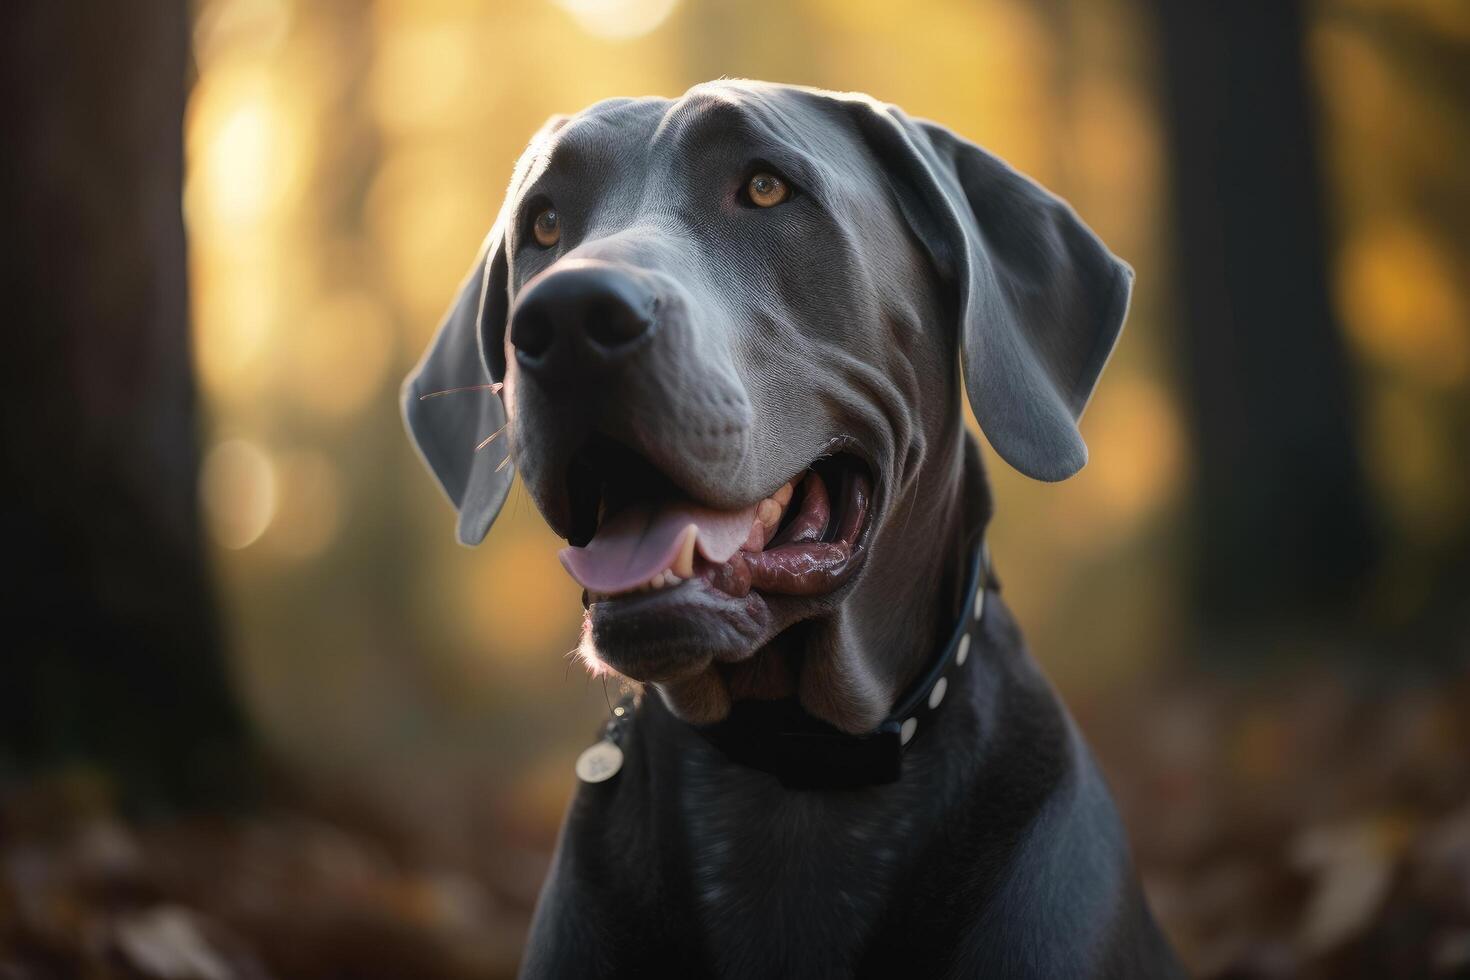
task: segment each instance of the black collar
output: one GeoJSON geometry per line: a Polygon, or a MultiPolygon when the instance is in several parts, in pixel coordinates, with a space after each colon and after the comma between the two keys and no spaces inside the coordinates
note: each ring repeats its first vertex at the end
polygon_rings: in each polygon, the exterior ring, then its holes
{"type": "Polygon", "coordinates": [[[963,606],[952,635],[882,723],[871,732],[854,736],[808,714],[794,698],[771,701],[742,701],[735,704],[726,720],[712,725],[692,727],[734,762],[774,774],[789,789],[848,789],[894,782],[901,777],[903,753],[923,733],[951,687],[962,677],[984,611],[986,591],[996,587],[990,568],[988,550],[982,539],[971,557],[963,606]]]}

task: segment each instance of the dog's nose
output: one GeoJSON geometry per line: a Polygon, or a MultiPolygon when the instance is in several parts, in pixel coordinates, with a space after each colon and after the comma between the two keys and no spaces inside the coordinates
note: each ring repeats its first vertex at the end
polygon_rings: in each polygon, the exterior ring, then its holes
{"type": "Polygon", "coordinates": [[[634,349],[653,326],[656,300],[636,278],[613,264],[584,260],[547,273],[532,284],[520,298],[511,321],[510,338],[519,364],[528,371],[545,377],[590,372],[609,367],[634,349]]]}

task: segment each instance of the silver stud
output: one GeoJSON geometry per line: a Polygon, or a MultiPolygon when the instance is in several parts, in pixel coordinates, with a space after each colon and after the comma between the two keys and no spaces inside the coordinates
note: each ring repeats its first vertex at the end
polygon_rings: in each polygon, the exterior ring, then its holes
{"type": "Polygon", "coordinates": [[[971,640],[970,634],[964,634],[959,643],[955,659],[957,665],[962,666],[968,658],[971,640]]]}
{"type": "Polygon", "coordinates": [[[973,617],[975,621],[979,621],[983,613],[985,602],[985,587],[983,583],[976,590],[975,600],[973,608],[973,617]]]}
{"type": "Polygon", "coordinates": [[[620,771],[624,758],[622,750],[615,744],[606,740],[602,740],[584,750],[576,761],[575,770],[578,778],[587,783],[598,783],[608,780],[620,771]]]}
{"type": "Polygon", "coordinates": [[[931,710],[935,709],[941,702],[947,690],[947,678],[941,676],[929,693],[928,701],[928,705],[931,710]]]}
{"type": "Polygon", "coordinates": [[[903,722],[900,729],[900,739],[902,745],[907,745],[916,732],[918,724],[917,718],[911,717],[903,722]]]}

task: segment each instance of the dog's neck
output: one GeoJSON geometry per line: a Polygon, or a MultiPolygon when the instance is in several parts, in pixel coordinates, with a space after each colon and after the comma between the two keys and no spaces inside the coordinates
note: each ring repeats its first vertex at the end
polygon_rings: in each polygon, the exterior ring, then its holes
{"type": "Polygon", "coordinates": [[[726,720],[698,728],[699,732],[731,761],[769,773],[791,789],[855,789],[895,782],[902,776],[904,753],[922,729],[926,735],[952,694],[959,696],[976,669],[969,665],[969,654],[981,629],[986,599],[992,585],[987,549],[982,540],[971,545],[961,605],[953,626],[891,712],[874,730],[857,735],[844,733],[806,711],[795,698],[735,701],[726,720]]]}
{"type": "Polygon", "coordinates": [[[812,625],[798,678],[798,697],[806,711],[853,735],[872,730],[891,710],[897,699],[928,662],[941,639],[949,634],[961,604],[968,559],[984,532],[989,513],[989,496],[977,447],[957,422],[950,449],[916,476],[875,544],[863,579],[832,615],[812,625]]]}

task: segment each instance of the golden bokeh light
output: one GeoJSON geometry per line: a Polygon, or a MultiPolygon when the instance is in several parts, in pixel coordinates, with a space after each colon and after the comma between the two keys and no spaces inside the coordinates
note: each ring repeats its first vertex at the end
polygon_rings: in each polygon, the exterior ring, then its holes
{"type": "Polygon", "coordinates": [[[264,63],[246,62],[223,65],[202,78],[191,100],[187,122],[189,164],[186,203],[191,219],[191,231],[207,230],[219,235],[247,231],[287,209],[301,193],[311,158],[309,129],[299,117],[300,99],[283,92],[280,75],[264,63]]]}
{"type": "Polygon", "coordinates": [[[556,5],[568,13],[579,27],[595,37],[615,41],[627,40],[645,35],[659,27],[677,7],[678,0],[552,0],[556,5]]]}
{"type": "Polygon", "coordinates": [[[315,150],[312,85],[322,67],[313,61],[306,68],[292,55],[290,11],[281,4],[253,1],[234,11],[232,4],[212,4],[201,15],[195,43],[200,44],[201,76],[191,95],[185,120],[187,164],[184,203],[190,238],[195,359],[207,393],[240,405],[256,403],[274,384],[277,373],[276,342],[292,321],[298,294],[308,289],[310,270],[287,247],[306,217],[302,204],[314,172],[315,150]]]}
{"type": "Polygon", "coordinates": [[[271,354],[272,327],[280,314],[275,272],[276,255],[264,248],[242,249],[228,260],[213,259],[196,250],[194,304],[194,357],[201,382],[207,391],[222,397],[241,398],[257,394],[271,354]]]}
{"type": "Polygon", "coordinates": [[[237,438],[223,441],[212,448],[206,455],[201,472],[200,489],[204,514],[215,541],[224,548],[235,550],[246,548],[256,542],[270,525],[277,508],[277,484],[275,468],[270,458],[261,447],[247,440],[237,438]]]}
{"type": "Polygon", "coordinates": [[[1369,224],[1354,233],[1343,248],[1336,270],[1335,285],[1337,304],[1352,339],[1372,361],[1412,374],[1435,387],[1449,387],[1465,383],[1470,376],[1470,317],[1459,289],[1463,283],[1442,250],[1419,229],[1402,221],[1369,224]]]}
{"type": "Polygon", "coordinates": [[[272,54],[279,49],[290,28],[291,10],[287,0],[218,0],[202,6],[196,19],[193,36],[196,61],[203,67],[212,66],[220,57],[237,56],[247,52],[260,56],[272,54]]]}

